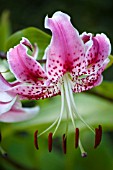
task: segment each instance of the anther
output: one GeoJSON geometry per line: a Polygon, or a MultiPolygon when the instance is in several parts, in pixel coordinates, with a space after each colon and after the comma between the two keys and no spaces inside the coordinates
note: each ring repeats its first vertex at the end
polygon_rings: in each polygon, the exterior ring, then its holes
{"type": "Polygon", "coordinates": [[[100,124],[99,127],[95,129],[95,143],[94,148],[98,148],[96,147],[100,144],[102,137],[102,126],[100,124]]]}
{"type": "Polygon", "coordinates": [[[48,149],[50,153],[52,150],[52,135],[54,134],[50,133],[49,132],[48,139],[48,149]]]}
{"type": "Polygon", "coordinates": [[[39,149],[38,144],[38,130],[36,130],[34,134],[34,144],[37,150],[39,149]]]}
{"type": "Polygon", "coordinates": [[[79,144],[79,128],[76,128],[75,131],[75,148],[77,148],[79,144]]]}
{"type": "Polygon", "coordinates": [[[66,149],[67,139],[65,134],[63,134],[62,141],[62,146],[64,154],[66,154],[66,149]]]}

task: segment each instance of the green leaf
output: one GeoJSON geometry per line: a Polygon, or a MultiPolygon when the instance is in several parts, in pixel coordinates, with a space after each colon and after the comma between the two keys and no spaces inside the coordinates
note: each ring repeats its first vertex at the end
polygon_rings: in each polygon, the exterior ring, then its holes
{"type": "Polygon", "coordinates": [[[19,31],[15,33],[11,36],[9,38],[7,41],[6,46],[6,51],[7,51],[11,48],[12,48],[16,45],[20,43],[20,39],[21,41],[22,37],[25,37],[29,39],[29,40],[32,44],[37,43],[39,50],[38,60],[39,59],[41,59],[44,54],[44,51],[48,44],[49,44],[50,40],[50,36],[42,31],[38,29],[33,27],[30,27],[19,31]]]}
{"type": "Polygon", "coordinates": [[[2,14],[1,18],[0,19],[0,51],[5,51],[5,45],[6,41],[10,35],[11,34],[11,30],[9,18],[9,11],[4,11],[2,14]]]}
{"type": "Polygon", "coordinates": [[[111,65],[112,67],[113,61],[113,55],[110,55],[109,57],[110,61],[106,67],[107,70],[111,65]]]}
{"type": "Polygon", "coordinates": [[[102,84],[96,87],[91,90],[90,91],[90,92],[95,94],[99,96],[101,96],[109,100],[113,100],[113,82],[109,81],[103,81],[102,84]]]}

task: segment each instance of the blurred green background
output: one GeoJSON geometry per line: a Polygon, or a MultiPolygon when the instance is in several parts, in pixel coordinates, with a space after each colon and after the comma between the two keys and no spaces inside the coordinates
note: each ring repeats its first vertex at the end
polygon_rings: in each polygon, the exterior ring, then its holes
{"type": "MultiPolygon", "coordinates": [[[[89,123],[95,127],[100,123],[102,123],[104,127],[105,132],[104,132],[102,144],[100,146],[97,150],[93,150],[94,136],[90,132],[83,128],[83,132],[82,137],[83,143],[88,153],[88,157],[84,159],[80,157],[79,149],[75,150],[72,145],[73,141],[73,133],[70,133],[68,143],[68,151],[67,155],[63,155],[61,147],[61,137],[62,133],[59,132],[58,136],[55,140],[54,148],[52,153],[48,153],[47,148],[47,135],[41,137],[39,143],[40,141],[40,150],[36,151],[33,144],[33,133],[36,128],[43,129],[51,122],[51,118],[47,123],[45,120],[50,118],[47,112],[52,115],[53,109],[50,107],[53,106],[55,113],[60,111],[56,108],[60,108],[60,102],[59,98],[55,98],[42,101],[38,101],[38,103],[41,107],[43,116],[47,115],[44,120],[40,124],[40,116],[38,121],[32,120],[28,123],[8,124],[0,124],[3,136],[2,145],[7,151],[9,155],[7,159],[0,157],[0,170],[59,170],[96,170],[101,170],[99,169],[108,170],[112,170],[113,168],[113,125],[113,84],[110,84],[108,89],[108,85],[104,84],[98,89],[99,93],[101,90],[103,98],[87,94],[84,98],[84,94],[77,98],[78,104],[81,113],[89,123]],[[99,111],[100,117],[97,116],[99,111]],[[45,110],[42,109],[45,107],[45,110]]],[[[109,36],[112,45],[113,43],[113,0],[47,0],[4,0],[0,0],[0,16],[4,10],[8,10],[10,13],[11,29],[12,33],[21,29],[31,26],[37,27],[47,33],[52,34],[44,28],[44,19],[46,15],[52,16],[53,12],[60,10],[63,12],[65,12],[71,16],[71,20],[73,24],[79,31],[81,33],[85,31],[94,33],[94,34],[103,32],[109,36]]],[[[104,72],[104,80],[108,80],[113,81],[113,66],[104,72]]],[[[31,105],[35,104],[32,101],[31,105]]],[[[62,129],[63,122],[61,127],[62,129]]]]}

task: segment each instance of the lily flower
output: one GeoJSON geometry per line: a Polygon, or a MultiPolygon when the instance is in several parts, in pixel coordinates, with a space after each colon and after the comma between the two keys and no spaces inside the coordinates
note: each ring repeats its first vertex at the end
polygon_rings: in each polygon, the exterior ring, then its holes
{"type": "MultiPolygon", "coordinates": [[[[27,47],[32,47],[28,39],[24,38],[22,40],[18,45],[10,49],[7,55],[9,65],[11,71],[15,76],[17,80],[21,83],[6,90],[9,92],[13,92],[18,94],[21,99],[43,99],[58,95],[61,95],[61,111],[55,121],[50,127],[40,134],[41,135],[49,130],[56,125],[54,132],[49,134],[49,151],[51,151],[52,139],[52,135],[54,136],[61,122],[62,116],[66,109],[67,118],[71,118],[74,129],[76,129],[76,142],[79,146],[83,157],[86,156],[86,152],[84,151],[83,147],[79,138],[79,130],[76,126],[76,117],[80,118],[86,125],[90,129],[94,132],[91,128],[83,119],[77,111],[76,106],[74,100],[73,93],[77,93],[88,90],[102,83],[103,78],[102,73],[109,61],[108,57],[111,51],[111,45],[109,40],[105,34],[98,34],[94,36],[90,33],[85,32],[81,35],[79,35],[78,31],[74,28],[70,21],[70,17],[66,14],[61,12],[56,12],[50,19],[46,15],[45,22],[45,28],[52,30],[52,36],[51,41],[49,45],[45,50],[44,59],[47,59],[44,67],[34,58],[27,53],[27,47]]],[[[63,143],[64,151],[65,153],[66,145],[67,129],[66,132],[63,136],[63,143]]],[[[101,136],[101,128],[99,125],[99,129],[96,129],[96,136],[101,136]]],[[[35,134],[35,141],[38,136],[36,132],[35,134]]],[[[96,139],[97,144],[98,143],[96,139]]]]}
{"type": "Polygon", "coordinates": [[[24,121],[34,117],[39,111],[39,107],[38,106],[31,108],[22,108],[22,106],[18,96],[14,93],[8,92],[6,92],[7,88],[13,87],[14,86],[18,84],[20,84],[16,82],[12,84],[8,83],[0,73],[0,122],[15,122],[24,121]]]}

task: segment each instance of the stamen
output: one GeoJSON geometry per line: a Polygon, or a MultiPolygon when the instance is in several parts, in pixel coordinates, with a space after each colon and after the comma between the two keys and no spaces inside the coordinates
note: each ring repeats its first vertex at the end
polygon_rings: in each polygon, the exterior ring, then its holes
{"type": "Polygon", "coordinates": [[[77,127],[75,130],[75,148],[77,148],[79,144],[79,129],[77,127]]]}
{"type": "Polygon", "coordinates": [[[52,150],[52,135],[54,134],[50,133],[49,132],[48,139],[48,149],[50,153],[52,150]]]}
{"type": "Polygon", "coordinates": [[[53,128],[53,127],[57,122],[59,119],[59,115],[56,119],[48,128],[38,135],[38,137],[42,135],[48,131],[52,128],[53,128]]]}
{"type": "Polygon", "coordinates": [[[69,89],[70,89],[67,77],[65,77],[64,82],[64,86],[66,99],[67,104],[69,113],[72,121],[72,123],[74,127],[75,130],[75,125],[74,118],[72,113],[72,109],[70,100],[70,96],[69,89]]]}
{"type": "Polygon", "coordinates": [[[62,141],[62,146],[64,154],[66,154],[66,149],[67,139],[65,134],[63,134],[62,141]]]}
{"type": "Polygon", "coordinates": [[[68,79],[67,84],[68,82],[69,92],[72,105],[72,109],[75,117],[78,117],[91,131],[95,134],[94,130],[93,130],[91,126],[90,128],[90,125],[84,121],[84,120],[80,114],[79,114],[75,104],[73,94],[72,89],[71,85],[72,87],[70,79],[68,79]]]}
{"type": "Polygon", "coordinates": [[[64,110],[64,90],[62,85],[61,88],[61,110],[58,122],[56,127],[53,133],[53,137],[54,136],[60,124],[64,110]]]}
{"type": "Polygon", "coordinates": [[[95,128],[95,143],[94,148],[97,148],[99,141],[99,132],[98,128],[95,128]]]}
{"type": "Polygon", "coordinates": [[[96,147],[100,144],[102,137],[102,126],[100,124],[99,127],[95,129],[95,143],[94,148],[98,148],[96,147]]]}
{"type": "Polygon", "coordinates": [[[38,142],[38,130],[36,130],[34,134],[34,144],[37,150],[39,149],[38,142]]]}

